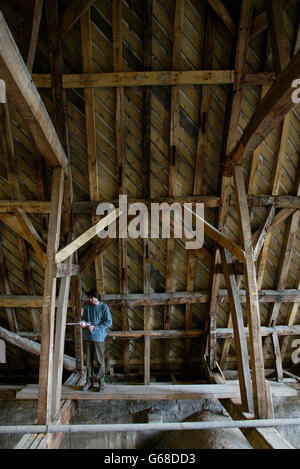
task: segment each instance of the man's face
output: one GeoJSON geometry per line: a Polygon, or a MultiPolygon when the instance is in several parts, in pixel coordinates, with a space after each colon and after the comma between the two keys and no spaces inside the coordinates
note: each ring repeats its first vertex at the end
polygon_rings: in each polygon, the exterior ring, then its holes
{"type": "Polygon", "coordinates": [[[99,301],[97,298],[93,297],[92,296],[89,300],[91,304],[96,305],[100,302],[99,301]]]}

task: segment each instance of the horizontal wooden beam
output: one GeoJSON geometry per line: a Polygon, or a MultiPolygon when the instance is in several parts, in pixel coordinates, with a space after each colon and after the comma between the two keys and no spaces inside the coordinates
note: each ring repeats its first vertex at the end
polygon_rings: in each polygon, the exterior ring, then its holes
{"type": "MultiPolygon", "coordinates": [[[[300,197],[290,196],[255,195],[247,195],[248,207],[271,207],[272,205],[276,208],[289,209],[300,209],[300,197]]],[[[174,202],[182,204],[187,203],[203,203],[206,208],[219,208],[220,204],[220,197],[216,196],[196,196],[175,197],[174,199],[168,197],[164,197],[149,199],[135,199],[129,198],[127,199],[128,205],[135,203],[143,203],[147,206],[153,203],[168,203],[172,204],[174,202]]],[[[89,202],[75,202],[72,207],[74,214],[89,213],[95,213],[99,202],[87,201],[89,202]]],[[[105,200],[106,203],[111,203],[117,207],[119,204],[119,199],[113,199],[111,200],[105,200]]],[[[235,197],[233,196],[230,201],[230,206],[236,206],[235,197]]],[[[4,205],[3,211],[8,211],[4,205]]],[[[0,201],[0,214],[2,209],[0,201]]]]}
{"type": "Polygon", "coordinates": [[[34,84],[31,76],[22,58],[17,46],[1,12],[0,13],[0,79],[4,80],[6,84],[8,98],[12,101],[26,122],[33,136],[36,145],[40,152],[45,158],[49,165],[54,166],[61,166],[68,175],[70,174],[69,162],[44,104],[34,84]]]}
{"type": "MultiPolygon", "coordinates": [[[[154,330],[152,331],[138,330],[132,331],[108,331],[108,336],[114,339],[139,339],[145,336],[148,336],[153,339],[171,339],[194,338],[198,338],[204,334],[204,330],[154,330]]],[[[279,336],[295,336],[300,335],[300,325],[296,325],[294,326],[286,326],[262,327],[261,332],[263,337],[271,336],[275,332],[279,336]]],[[[234,338],[234,333],[233,328],[216,328],[216,337],[219,339],[234,338]]],[[[245,335],[249,337],[249,332],[248,327],[245,327],[245,335]]]]}
{"type": "MultiPolygon", "coordinates": [[[[185,330],[164,330],[138,330],[122,331],[108,330],[107,333],[109,338],[113,339],[128,340],[128,339],[137,340],[147,336],[151,339],[185,339],[187,338],[192,339],[201,337],[204,333],[204,330],[197,329],[185,330]]],[[[293,326],[285,326],[261,327],[261,333],[262,337],[270,336],[275,332],[278,336],[287,337],[300,335],[300,325],[295,325],[293,326]]],[[[233,328],[216,328],[216,335],[217,339],[232,339],[234,336],[233,328]]],[[[20,332],[15,335],[34,340],[40,340],[41,332],[20,332]]],[[[249,337],[249,332],[248,327],[245,327],[245,335],[249,337]]],[[[73,341],[72,337],[66,337],[65,341],[73,341]]]]}
{"type": "MultiPolygon", "coordinates": [[[[300,208],[300,197],[294,196],[251,195],[247,195],[248,207],[269,207],[273,205],[275,208],[295,210],[300,208]]],[[[203,203],[206,208],[219,208],[220,204],[220,197],[216,196],[185,196],[172,199],[168,197],[164,197],[149,199],[136,199],[128,198],[128,204],[132,204],[138,202],[144,203],[148,206],[152,203],[161,203],[165,202],[170,203],[176,202],[181,203],[203,203]]],[[[0,213],[13,213],[16,208],[20,208],[26,213],[30,213],[45,214],[50,213],[50,201],[31,201],[4,200],[0,200],[0,213]]],[[[72,207],[74,214],[87,213],[95,213],[99,202],[87,201],[89,202],[75,202],[72,207]]],[[[119,202],[117,198],[110,200],[105,200],[105,202],[114,204],[117,208],[119,202]]],[[[235,206],[235,198],[231,197],[230,206],[235,206]]]]}
{"type": "MultiPolygon", "coordinates": [[[[62,399],[81,400],[171,400],[188,399],[192,400],[197,399],[212,399],[221,398],[225,399],[232,398],[240,398],[239,382],[235,381],[227,384],[194,384],[190,385],[186,384],[182,385],[167,384],[147,385],[107,385],[101,393],[95,392],[77,390],[69,386],[62,386],[62,399]]],[[[284,384],[270,382],[272,395],[277,397],[288,396],[297,396],[297,391],[284,384]]],[[[37,399],[38,389],[38,385],[30,384],[16,394],[17,399],[37,399]]]]}
{"type": "MultiPolygon", "coordinates": [[[[192,71],[151,71],[129,72],[98,73],[80,74],[64,74],[62,77],[62,84],[63,88],[88,88],[103,87],[158,86],[167,86],[178,85],[182,86],[191,85],[222,85],[234,83],[235,70],[194,70],[192,71]]],[[[272,85],[276,76],[271,72],[263,72],[255,74],[246,74],[245,79],[245,85],[272,85]]],[[[51,74],[33,74],[32,77],[37,88],[51,88],[51,74]]]]}
{"type": "MultiPolygon", "coordinates": [[[[208,303],[210,296],[210,291],[195,291],[193,292],[152,293],[150,295],[142,294],[120,294],[102,295],[102,300],[109,305],[118,305],[125,302],[132,307],[139,306],[153,305],[186,304],[188,303],[193,304],[208,303]]],[[[285,303],[300,303],[300,290],[294,289],[277,291],[273,290],[258,290],[258,301],[264,303],[284,302],[285,303]]],[[[10,296],[0,296],[0,307],[42,308],[43,303],[43,296],[37,296],[8,295],[10,296]]],[[[218,302],[228,303],[228,297],[227,290],[219,290],[217,297],[218,302]]],[[[246,303],[246,292],[240,289],[239,293],[241,302],[246,303]]],[[[71,306],[71,301],[68,305],[71,306]]]]}

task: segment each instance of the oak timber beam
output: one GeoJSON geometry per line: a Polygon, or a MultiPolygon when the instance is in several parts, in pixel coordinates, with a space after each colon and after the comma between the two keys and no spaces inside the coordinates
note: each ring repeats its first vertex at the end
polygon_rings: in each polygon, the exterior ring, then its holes
{"type": "MultiPolygon", "coordinates": [[[[140,86],[167,86],[178,85],[182,86],[197,85],[222,85],[234,83],[234,70],[208,70],[178,71],[150,71],[126,72],[89,73],[75,74],[63,74],[62,79],[62,85],[64,89],[73,88],[121,87],[140,86]]],[[[260,72],[258,73],[249,73],[245,75],[245,85],[272,85],[275,79],[275,72],[260,72]]],[[[37,88],[51,88],[52,79],[50,74],[33,74],[32,77],[37,88]]]]}
{"type": "Polygon", "coordinates": [[[95,2],[95,0],[73,0],[64,12],[60,20],[60,36],[64,36],[70,29],[89,9],[95,2]]]}
{"type": "MultiPolygon", "coordinates": [[[[117,169],[116,175],[117,185],[117,195],[126,195],[125,172],[126,163],[125,146],[125,89],[119,84],[115,91],[115,129],[116,147],[117,169]]],[[[113,68],[114,72],[122,72],[124,67],[123,58],[123,29],[122,25],[123,9],[122,0],[113,0],[112,5],[112,19],[113,41],[113,68]]],[[[120,292],[126,294],[128,290],[127,247],[127,238],[120,238],[118,241],[119,263],[119,280],[120,292]]],[[[130,368],[130,359],[129,342],[124,342],[123,349],[124,373],[129,372],[130,368]]],[[[122,305],[122,330],[129,330],[128,313],[128,309],[127,305],[122,305]]]]}
{"type": "Polygon", "coordinates": [[[208,0],[209,5],[210,5],[215,12],[222,20],[226,26],[233,36],[237,35],[236,34],[237,29],[227,9],[222,0],[208,0]]]}
{"type": "Polygon", "coordinates": [[[222,248],[220,249],[224,273],[225,281],[228,289],[230,308],[233,324],[235,343],[235,349],[237,360],[237,364],[241,395],[241,400],[244,411],[253,413],[253,395],[249,363],[249,358],[245,332],[242,309],[239,294],[236,278],[233,271],[232,259],[229,252],[222,248]]]}
{"type": "MultiPolygon", "coordinates": [[[[151,147],[152,143],[151,138],[151,121],[152,99],[152,87],[145,87],[143,91],[143,105],[142,128],[143,181],[143,190],[145,199],[150,199],[151,195],[151,147]]],[[[144,70],[148,71],[152,71],[152,46],[153,32],[152,28],[153,22],[153,0],[147,0],[144,10],[143,19],[144,33],[143,37],[144,47],[143,60],[144,70]]],[[[150,294],[151,290],[151,240],[148,238],[143,238],[143,290],[144,294],[150,294]]],[[[145,336],[144,341],[144,385],[150,384],[151,365],[150,354],[150,341],[145,336]]],[[[152,310],[151,306],[146,305],[144,308],[144,330],[150,330],[151,326],[152,310]]]]}
{"type": "MultiPolygon", "coordinates": [[[[203,203],[206,208],[218,208],[221,206],[220,197],[216,196],[210,196],[192,195],[190,196],[178,196],[173,199],[169,197],[149,198],[151,199],[141,198],[137,199],[129,198],[127,200],[128,204],[139,203],[143,203],[147,206],[149,206],[153,203],[163,203],[165,202],[171,204],[174,202],[182,204],[187,203],[203,203]]],[[[263,195],[248,194],[247,197],[248,207],[269,207],[273,205],[275,208],[286,209],[300,209],[300,197],[295,196],[263,195]]],[[[27,202],[0,201],[0,213],[13,212],[14,208],[19,206],[29,213],[42,213],[42,210],[45,210],[45,214],[49,212],[49,203],[41,202],[27,202]]],[[[89,202],[75,202],[72,206],[72,210],[74,214],[89,213],[95,212],[99,202],[89,202]]],[[[113,199],[111,200],[105,200],[104,202],[119,206],[119,199],[113,199]]],[[[236,200],[233,193],[228,206],[236,206],[236,200]]]]}
{"type": "MultiPolygon", "coordinates": [[[[63,360],[65,340],[65,334],[67,315],[67,311],[71,280],[71,276],[69,274],[61,279],[56,316],[54,347],[53,356],[52,396],[51,409],[51,417],[54,418],[58,411],[60,406],[63,369],[63,360]]],[[[71,267],[72,255],[66,259],[64,265],[71,267]]],[[[69,233],[68,240],[71,241],[74,233],[69,233]]]]}
{"type": "Polygon", "coordinates": [[[111,224],[115,222],[117,218],[121,216],[122,212],[118,209],[116,209],[115,212],[112,212],[108,215],[97,222],[90,228],[76,238],[66,246],[58,251],[55,256],[56,263],[62,262],[68,257],[76,251],[90,240],[97,235],[98,235],[107,227],[111,224]]]}
{"type": "Polygon", "coordinates": [[[34,0],[34,6],[32,14],[33,15],[29,17],[31,25],[29,37],[29,46],[27,54],[26,66],[30,73],[32,72],[35,56],[38,38],[43,6],[43,0],[34,0]]]}
{"type": "MultiPolygon", "coordinates": [[[[227,100],[224,131],[223,130],[221,171],[222,171],[224,160],[233,148],[238,138],[238,125],[243,93],[243,89],[245,80],[245,68],[247,56],[252,12],[252,3],[248,0],[243,0],[240,9],[239,24],[237,36],[237,41],[235,53],[235,78],[233,88],[227,100]]],[[[210,280],[212,292],[209,310],[208,320],[210,323],[208,327],[210,332],[208,337],[209,347],[209,363],[210,369],[216,368],[216,339],[215,334],[216,324],[217,304],[215,299],[219,288],[221,278],[220,274],[213,272],[210,280]]],[[[231,178],[221,172],[219,179],[220,205],[217,217],[217,226],[220,232],[224,230],[227,215],[229,208],[231,188],[231,178]]],[[[214,255],[215,265],[220,260],[220,252],[218,244],[214,243],[214,255]]],[[[221,245],[231,252],[226,246],[221,245]]]]}
{"type": "MultiPolygon", "coordinates": [[[[193,195],[199,194],[203,193],[204,174],[205,164],[205,157],[207,148],[208,130],[208,124],[210,104],[210,95],[211,87],[208,85],[202,85],[201,90],[200,107],[198,133],[197,139],[195,169],[193,185],[193,195]]],[[[205,39],[204,48],[206,52],[204,55],[203,64],[203,68],[206,69],[212,68],[215,33],[215,19],[210,7],[206,3],[205,16],[205,39]]],[[[187,286],[186,288],[189,292],[194,290],[196,267],[196,261],[195,252],[189,250],[188,254],[187,277],[187,286]]],[[[192,329],[192,306],[187,304],[185,312],[185,329],[192,329]]],[[[184,347],[185,366],[188,366],[188,360],[190,349],[190,341],[186,340],[184,347]]]]}
{"type": "MultiPolygon", "coordinates": [[[[86,126],[88,162],[89,189],[90,193],[90,200],[95,201],[99,200],[100,189],[98,172],[97,157],[96,125],[95,110],[95,90],[92,88],[86,88],[84,91],[85,104],[86,126]]],[[[80,17],[81,37],[81,41],[83,72],[85,73],[93,73],[92,27],[91,14],[90,8],[80,17]]],[[[94,260],[95,264],[96,282],[96,287],[100,294],[104,294],[103,263],[103,258],[100,253],[94,260]]],[[[96,222],[98,217],[94,214],[92,216],[92,225],[96,222]]]]}
{"type": "Polygon", "coordinates": [[[209,223],[206,220],[195,213],[186,206],[186,211],[192,213],[195,218],[199,220],[203,223],[204,233],[212,239],[218,244],[230,252],[242,262],[244,262],[245,258],[245,253],[243,249],[237,244],[233,241],[226,237],[224,234],[209,223]]]}
{"type": "Polygon", "coordinates": [[[1,12],[0,15],[0,78],[6,82],[8,97],[15,105],[20,113],[24,118],[32,134],[38,149],[42,153],[50,166],[61,166],[67,175],[69,172],[69,164],[63,148],[58,138],[57,134],[43,102],[33,82],[30,74],[24,62],[1,12]]]}
{"type": "Polygon", "coordinates": [[[52,392],[53,353],[54,330],[54,326],[56,291],[56,263],[55,256],[59,246],[63,196],[64,174],[61,168],[55,168],[53,175],[51,199],[51,204],[47,245],[47,260],[45,273],[43,303],[42,318],[42,331],[39,379],[39,387],[38,410],[37,415],[38,423],[42,423],[46,424],[50,422],[51,418],[52,392]]]}
{"type": "Polygon", "coordinates": [[[256,270],[254,260],[253,248],[249,213],[246,196],[246,191],[242,167],[234,167],[234,181],[235,189],[238,205],[238,212],[241,229],[242,240],[245,252],[245,272],[244,277],[247,299],[247,315],[250,338],[249,342],[252,376],[253,389],[254,409],[255,416],[259,418],[267,418],[268,412],[267,394],[264,373],[264,361],[261,334],[261,325],[256,276],[256,270]]]}
{"type": "MultiPolygon", "coordinates": [[[[41,352],[41,345],[37,342],[33,340],[30,340],[4,328],[0,327],[0,338],[9,343],[23,350],[36,356],[40,356],[41,352]]],[[[64,355],[63,361],[63,365],[66,370],[71,371],[75,370],[75,362],[74,358],[64,355]]]]}
{"type": "MultiPolygon", "coordinates": [[[[176,197],[176,190],[177,168],[179,147],[180,125],[180,90],[179,86],[172,86],[171,91],[170,120],[169,149],[168,182],[168,195],[172,198],[176,197]]],[[[172,58],[172,70],[176,71],[181,69],[181,60],[183,33],[184,16],[185,0],[176,0],[173,21],[173,35],[172,58]]],[[[166,292],[174,292],[176,288],[174,270],[174,250],[175,246],[174,229],[172,226],[170,236],[167,240],[166,255],[165,286],[166,292]]],[[[164,310],[164,329],[170,329],[171,320],[175,309],[171,306],[166,306],[164,310]]],[[[169,342],[163,342],[163,367],[166,371],[169,366],[169,342]]]]}
{"type": "MultiPolygon", "coordinates": [[[[141,293],[136,293],[103,295],[103,301],[111,305],[116,305],[125,302],[132,307],[137,306],[174,304],[201,303],[208,303],[210,296],[210,291],[204,289],[204,291],[160,293],[152,293],[148,295],[141,293]]],[[[257,296],[259,302],[264,303],[274,303],[278,302],[291,303],[300,303],[300,289],[290,289],[280,291],[272,290],[259,290],[257,296]]],[[[0,307],[32,308],[41,308],[43,304],[43,296],[7,295],[5,296],[0,296],[0,307]]],[[[217,302],[229,302],[227,290],[220,289],[217,295],[217,302]]],[[[246,290],[239,290],[240,300],[244,304],[246,301],[246,290]]]]}
{"type": "Polygon", "coordinates": [[[44,250],[45,248],[44,243],[42,239],[37,232],[35,228],[23,210],[19,208],[17,208],[14,213],[27,239],[31,245],[36,254],[39,261],[44,269],[46,265],[46,255],[44,250]]]}

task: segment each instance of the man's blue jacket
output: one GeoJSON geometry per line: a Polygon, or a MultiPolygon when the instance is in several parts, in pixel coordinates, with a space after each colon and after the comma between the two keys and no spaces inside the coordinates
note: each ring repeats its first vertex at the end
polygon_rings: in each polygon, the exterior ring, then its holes
{"type": "Polygon", "coordinates": [[[82,317],[82,320],[89,322],[96,328],[91,332],[86,328],[82,328],[82,336],[84,341],[103,342],[107,335],[106,329],[112,325],[112,319],[109,307],[101,301],[97,306],[91,304],[87,304],[84,309],[82,317]]]}

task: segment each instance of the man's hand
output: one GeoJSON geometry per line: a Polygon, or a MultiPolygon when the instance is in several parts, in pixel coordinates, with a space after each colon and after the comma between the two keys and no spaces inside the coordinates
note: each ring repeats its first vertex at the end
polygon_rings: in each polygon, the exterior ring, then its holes
{"type": "Polygon", "coordinates": [[[95,326],[90,325],[89,327],[88,325],[88,329],[90,332],[94,332],[93,331],[95,328],[95,326]]]}

